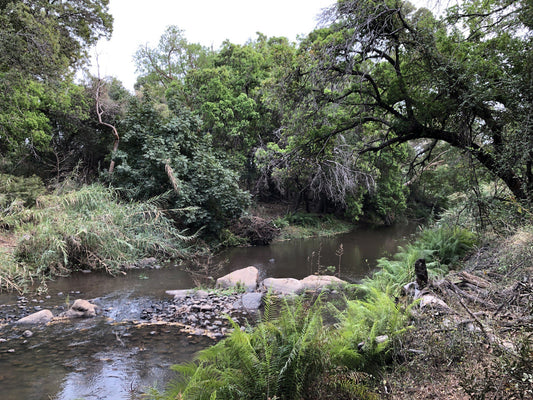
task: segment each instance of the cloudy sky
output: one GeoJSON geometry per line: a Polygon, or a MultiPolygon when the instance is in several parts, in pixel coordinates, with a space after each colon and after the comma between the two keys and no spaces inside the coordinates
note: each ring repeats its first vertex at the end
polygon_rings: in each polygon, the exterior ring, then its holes
{"type": "Polygon", "coordinates": [[[173,0],[110,0],[110,11],[114,18],[114,31],[110,41],[102,40],[93,51],[93,65],[91,72],[97,74],[94,58],[98,54],[98,62],[101,76],[114,76],[121,80],[128,89],[132,90],[136,75],[132,58],[138,47],[147,44],[155,46],[166,27],[170,25],[175,25],[184,30],[187,40],[192,43],[198,43],[218,49],[223,40],[228,39],[233,43],[241,44],[256,37],[256,32],[260,32],[268,36],[284,36],[292,40],[313,30],[317,24],[317,17],[323,8],[333,4],[336,0],[173,0]]]}

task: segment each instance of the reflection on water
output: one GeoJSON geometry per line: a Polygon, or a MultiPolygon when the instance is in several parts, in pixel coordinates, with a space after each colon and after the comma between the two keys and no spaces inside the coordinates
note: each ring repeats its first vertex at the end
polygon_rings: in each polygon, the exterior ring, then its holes
{"type": "Polygon", "coordinates": [[[162,383],[172,377],[171,364],[192,360],[194,353],[212,343],[209,339],[188,336],[169,326],[148,326],[144,327],[112,325],[101,319],[97,324],[93,321],[79,321],[61,326],[54,325],[34,330],[34,335],[29,339],[15,338],[22,333],[11,330],[8,334],[13,337],[7,342],[0,344],[0,383],[2,400],[38,399],[135,399],[147,387],[162,383]],[[8,354],[7,349],[15,350],[8,354]]]}
{"type": "MultiPolygon", "coordinates": [[[[153,326],[139,327],[127,321],[138,319],[143,308],[152,301],[167,298],[164,290],[189,288],[195,285],[189,275],[175,268],[143,271],[133,270],[126,276],[114,278],[99,274],[77,274],[67,279],[61,279],[48,285],[50,297],[38,305],[52,309],[78,298],[90,299],[104,310],[103,314],[93,319],[55,324],[44,327],[31,327],[34,336],[26,337],[22,334],[28,327],[0,327],[0,400],[138,399],[145,388],[167,382],[173,375],[169,365],[191,360],[194,353],[212,343],[209,339],[194,337],[180,333],[177,329],[169,326],[153,326]]],[[[414,230],[413,225],[394,228],[367,230],[329,238],[317,238],[278,243],[265,247],[242,248],[230,249],[219,258],[230,260],[221,274],[250,265],[258,266],[263,276],[302,278],[317,271],[317,265],[340,267],[341,277],[354,281],[364,277],[375,264],[376,259],[388,253],[393,253],[404,236],[414,230]],[[339,249],[341,244],[344,252],[340,256],[339,249]]],[[[0,305],[15,304],[17,299],[15,295],[0,295],[0,305]]]]}
{"type": "Polygon", "coordinates": [[[319,266],[327,267],[332,266],[335,274],[339,272],[339,264],[341,278],[351,281],[356,281],[366,276],[375,265],[378,258],[394,253],[396,249],[416,227],[412,223],[389,228],[382,228],[368,229],[331,237],[321,237],[275,243],[269,246],[245,248],[232,248],[225,252],[219,257],[219,261],[226,259],[230,261],[225,268],[226,272],[253,265],[259,269],[264,277],[271,277],[282,278],[289,277],[300,279],[317,272],[319,266]]]}

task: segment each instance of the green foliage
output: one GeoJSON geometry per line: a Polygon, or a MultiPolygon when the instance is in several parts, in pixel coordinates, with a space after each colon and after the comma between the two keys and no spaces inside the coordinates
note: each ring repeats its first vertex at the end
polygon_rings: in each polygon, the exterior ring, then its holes
{"type": "Polygon", "coordinates": [[[184,31],[172,25],[167,27],[161,37],[157,46],[152,49],[146,45],[139,48],[135,55],[135,62],[138,70],[141,74],[137,83],[138,88],[150,89],[155,93],[162,95],[167,88],[174,83],[181,82],[184,80],[188,72],[209,65],[208,56],[209,50],[201,45],[189,43],[184,35],[184,31]]]}
{"type": "Polygon", "coordinates": [[[346,201],[345,218],[352,222],[357,222],[363,213],[363,197],[364,193],[360,191],[358,195],[351,195],[347,196],[346,201]]]}
{"type": "Polygon", "coordinates": [[[0,72],[17,69],[29,76],[44,78],[54,78],[69,73],[69,67],[74,67],[85,57],[89,47],[97,42],[99,38],[109,36],[111,32],[113,19],[108,12],[109,0],[74,0],[67,2],[52,2],[45,0],[35,0],[31,2],[21,1],[5,1],[0,4],[0,24],[2,32],[0,36],[0,46],[3,50],[0,56],[0,72]]]}
{"type": "Polygon", "coordinates": [[[317,214],[303,213],[291,213],[286,215],[284,219],[290,224],[302,226],[315,227],[319,226],[320,222],[319,216],[317,214]]]}
{"type": "Polygon", "coordinates": [[[168,200],[170,207],[177,213],[176,218],[184,226],[198,229],[204,227],[207,232],[215,233],[240,216],[249,203],[249,195],[239,188],[237,174],[225,167],[223,161],[217,157],[212,148],[210,135],[201,133],[201,121],[189,111],[181,107],[169,93],[170,108],[166,116],[154,109],[154,105],[148,100],[132,104],[123,124],[125,132],[122,137],[120,150],[116,153],[117,163],[114,174],[108,177],[113,185],[127,189],[127,195],[135,199],[147,199],[172,190],[168,200]]]}
{"type": "Polygon", "coordinates": [[[476,235],[470,231],[461,228],[444,226],[436,229],[424,230],[421,234],[418,242],[422,248],[430,251],[432,259],[439,262],[441,265],[454,266],[468,251],[472,249],[477,242],[476,235]]]}
{"type": "Polygon", "coordinates": [[[392,295],[398,295],[401,288],[414,279],[414,264],[417,259],[424,257],[430,276],[441,275],[447,272],[449,268],[459,261],[477,242],[476,235],[465,229],[454,227],[437,227],[430,229],[426,229],[422,231],[417,241],[399,250],[392,259],[382,258],[378,260],[377,271],[373,273],[371,277],[363,280],[362,288],[377,288],[383,291],[390,291],[392,295]]]}
{"type": "Polygon", "coordinates": [[[376,183],[376,189],[367,194],[364,210],[365,217],[381,221],[387,225],[391,225],[399,219],[400,219],[407,207],[406,201],[408,190],[404,184],[402,167],[402,163],[405,159],[407,154],[407,145],[401,145],[389,151],[383,151],[376,153],[370,162],[376,167],[379,173],[376,183]]]}
{"type": "Polygon", "coordinates": [[[371,288],[364,300],[349,300],[345,310],[337,315],[340,321],[330,344],[331,356],[334,364],[361,371],[376,372],[390,357],[389,351],[394,340],[407,329],[408,312],[413,303],[407,310],[402,309],[388,293],[375,288],[371,288]]]}
{"type": "Polygon", "coordinates": [[[44,276],[65,275],[76,269],[100,269],[112,274],[118,274],[123,266],[132,264],[144,257],[151,256],[183,257],[189,238],[176,231],[173,224],[158,207],[158,200],[142,203],[131,202],[125,203],[119,201],[116,192],[98,185],[92,185],[64,193],[40,196],[35,207],[31,209],[21,208],[9,213],[0,214],[0,225],[13,227],[18,240],[12,256],[12,263],[23,265],[30,275],[40,278],[44,276]]]}
{"type": "Polygon", "coordinates": [[[353,224],[337,218],[330,214],[322,214],[297,212],[295,213],[289,213],[283,217],[279,217],[273,221],[274,226],[281,230],[279,237],[283,240],[294,239],[298,239],[316,236],[328,236],[348,232],[353,229],[353,224]]]}
{"type": "MultiPolygon", "coordinates": [[[[112,18],[108,11],[108,0],[75,0],[67,2],[51,2],[44,0],[37,0],[32,2],[20,1],[3,2],[0,6],[0,98],[0,151],[2,155],[16,158],[44,150],[50,149],[50,142],[55,125],[53,121],[57,112],[75,114],[79,112],[72,104],[72,91],[67,88],[73,81],[73,70],[81,65],[85,59],[88,50],[100,37],[109,35],[112,28],[112,18]]],[[[62,131],[63,136],[69,132],[62,131]]]]}
{"type": "Polygon", "coordinates": [[[264,316],[256,327],[242,330],[234,323],[234,331],[229,337],[208,349],[201,351],[194,362],[172,367],[182,375],[178,381],[173,382],[165,394],[157,397],[163,399],[209,399],[216,395],[216,399],[257,399],[262,398],[299,399],[307,396],[306,391],[322,370],[325,356],[323,351],[326,338],[326,333],[322,323],[320,300],[312,306],[307,306],[301,297],[292,304],[285,300],[278,318],[271,317],[271,298],[267,298],[264,316]]]}
{"type": "Polygon", "coordinates": [[[46,190],[42,181],[39,177],[35,176],[26,178],[0,173],[0,207],[3,209],[9,206],[14,200],[20,200],[25,206],[30,207],[34,205],[37,197],[43,194],[46,190]]]}
{"type": "MultiPolygon", "coordinates": [[[[533,82],[531,78],[531,25],[529,0],[508,1],[494,0],[479,2],[464,1],[436,17],[427,9],[418,10],[408,3],[395,1],[347,0],[338,2],[323,16],[328,22],[325,27],[314,32],[301,44],[293,65],[288,66],[283,88],[279,87],[277,101],[283,113],[286,128],[313,156],[321,156],[330,150],[337,136],[352,137],[352,154],[379,152],[405,142],[413,145],[414,165],[425,166],[433,161],[435,143],[444,142],[471,156],[475,170],[483,169],[503,182],[522,205],[530,201],[533,177],[530,166],[532,161],[531,122],[529,111],[533,100],[533,82]]],[[[384,192],[395,193],[398,189],[386,184],[384,192]]]]}

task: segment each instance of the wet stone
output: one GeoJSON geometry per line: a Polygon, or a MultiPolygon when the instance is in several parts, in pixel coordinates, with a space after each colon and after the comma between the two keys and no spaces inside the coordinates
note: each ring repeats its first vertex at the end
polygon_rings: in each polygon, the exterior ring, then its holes
{"type": "Polygon", "coordinates": [[[152,321],[173,322],[181,323],[195,329],[202,328],[202,334],[208,333],[212,335],[217,334],[223,335],[223,333],[230,324],[225,315],[229,315],[234,321],[245,321],[248,315],[247,310],[237,310],[231,307],[234,302],[240,299],[241,295],[221,295],[217,293],[210,292],[201,293],[198,298],[198,291],[194,293],[194,298],[187,296],[175,296],[172,301],[162,301],[151,304],[140,312],[140,319],[152,321]]]}

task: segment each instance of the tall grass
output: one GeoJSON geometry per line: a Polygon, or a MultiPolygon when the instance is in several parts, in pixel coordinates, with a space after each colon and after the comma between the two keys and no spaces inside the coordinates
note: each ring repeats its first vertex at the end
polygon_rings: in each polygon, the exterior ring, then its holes
{"type": "MultiPolygon", "coordinates": [[[[119,273],[122,267],[134,263],[143,257],[152,256],[178,257],[183,255],[190,238],[177,231],[172,222],[160,209],[156,201],[142,203],[136,202],[121,202],[114,190],[98,185],[90,185],[58,195],[41,196],[37,198],[35,207],[29,208],[20,206],[10,208],[0,215],[0,225],[18,239],[17,246],[11,254],[4,255],[8,260],[9,269],[0,267],[4,282],[13,282],[19,287],[28,274],[32,277],[39,277],[69,274],[72,270],[81,269],[104,270],[111,274],[119,273]],[[18,266],[13,273],[13,265],[18,266]]],[[[16,286],[3,284],[3,288],[16,286]]]]}

